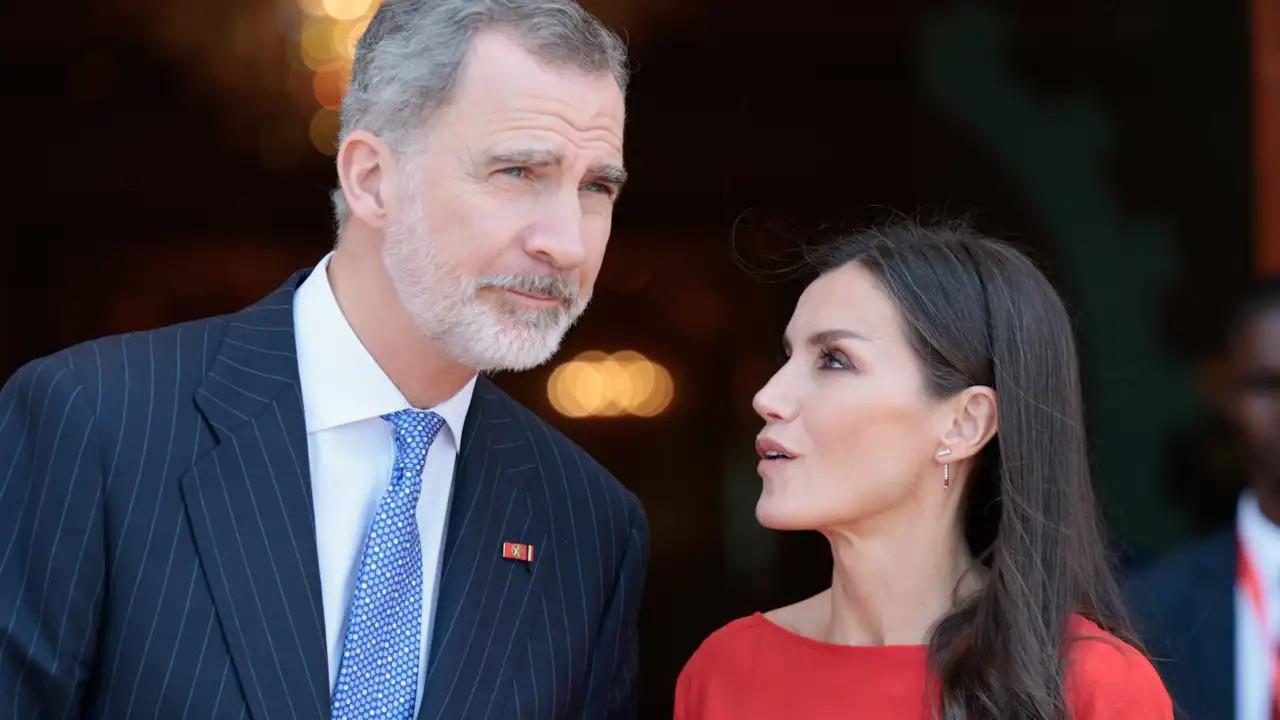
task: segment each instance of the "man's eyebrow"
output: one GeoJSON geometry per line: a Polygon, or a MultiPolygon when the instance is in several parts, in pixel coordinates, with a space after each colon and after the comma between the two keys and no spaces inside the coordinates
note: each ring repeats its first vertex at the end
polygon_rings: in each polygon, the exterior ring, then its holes
{"type": "Polygon", "coordinates": [[[602,181],[608,182],[620,187],[624,185],[628,178],[628,174],[624,167],[611,163],[601,163],[590,167],[588,171],[589,176],[596,178],[602,181]]]}
{"type": "Polygon", "coordinates": [[[533,149],[498,151],[489,154],[486,161],[490,164],[507,164],[512,165],[543,166],[558,165],[562,163],[563,159],[560,153],[551,150],[533,149]]]}
{"type": "MultiPolygon", "coordinates": [[[[544,149],[517,149],[491,152],[486,158],[486,165],[510,165],[536,167],[546,167],[562,165],[564,158],[558,151],[544,149]]],[[[596,181],[609,183],[620,189],[628,180],[628,173],[621,165],[610,162],[604,162],[589,166],[587,175],[596,181]]]]}

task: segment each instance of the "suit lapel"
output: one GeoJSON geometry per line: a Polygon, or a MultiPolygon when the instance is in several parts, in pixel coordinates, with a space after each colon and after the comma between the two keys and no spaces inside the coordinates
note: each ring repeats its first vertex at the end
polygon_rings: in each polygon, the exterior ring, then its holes
{"type": "Polygon", "coordinates": [[[293,333],[293,293],[307,275],[304,270],[263,301],[228,318],[228,328],[221,347],[196,396],[196,402],[218,436],[219,444],[183,477],[183,493],[202,566],[252,716],[258,720],[281,717],[320,718],[329,716],[328,673],[307,445],[293,333]]]}
{"type": "Polygon", "coordinates": [[[525,483],[537,472],[533,449],[514,414],[513,402],[482,376],[477,383],[455,472],[426,684],[419,717],[425,720],[487,714],[499,691],[512,687],[509,671],[525,660],[518,642],[530,623],[526,618],[536,605],[533,600],[537,582],[544,573],[551,553],[544,512],[536,509],[525,483]],[[502,558],[502,544],[508,541],[535,545],[534,561],[530,563],[502,558]]]}

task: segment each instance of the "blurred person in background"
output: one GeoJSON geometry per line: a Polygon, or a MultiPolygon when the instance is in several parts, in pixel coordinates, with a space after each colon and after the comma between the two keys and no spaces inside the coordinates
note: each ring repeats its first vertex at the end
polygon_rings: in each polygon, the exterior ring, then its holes
{"type": "Polygon", "coordinates": [[[906,222],[840,239],[815,258],[819,274],[796,305],[783,342],[788,359],[755,398],[755,408],[766,424],[757,441],[763,487],[755,512],[761,525],[780,530],[817,530],[829,541],[833,563],[832,585],[811,599],[734,621],[707,638],[686,665],[676,689],[676,720],[746,720],[757,718],[995,719],[1162,720],[1173,717],[1170,700],[1151,664],[1129,639],[1120,593],[1108,567],[1088,466],[1076,353],[1070,319],[1052,286],[1024,254],[959,225],[924,226],[906,222]]]}
{"type": "Polygon", "coordinates": [[[229,315],[87,343],[25,365],[0,391],[0,718],[579,718],[632,717],[637,711],[637,616],[649,546],[645,516],[637,499],[584,452],[498,389],[482,372],[525,369],[546,361],[589,301],[610,232],[613,206],[621,187],[626,59],[621,41],[571,0],[387,0],[359,42],[350,90],[343,103],[335,201],[337,249],[254,306],[229,315]]]}
{"type": "Polygon", "coordinates": [[[1233,526],[1178,551],[1132,577],[1126,591],[1139,630],[1147,644],[1180,712],[1195,720],[1274,720],[1280,717],[1280,665],[1277,660],[1280,625],[1280,276],[1255,281],[1242,295],[1226,326],[1221,362],[1212,385],[1214,405],[1235,432],[1243,461],[1246,488],[1239,497],[1233,526]]]}

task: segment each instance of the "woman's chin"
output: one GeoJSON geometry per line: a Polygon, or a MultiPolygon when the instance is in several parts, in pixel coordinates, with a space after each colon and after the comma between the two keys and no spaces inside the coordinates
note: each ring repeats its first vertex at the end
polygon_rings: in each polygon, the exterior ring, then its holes
{"type": "Polygon", "coordinates": [[[755,514],[758,522],[763,527],[775,530],[806,530],[815,527],[811,522],[810,513],[801,512],[798,508],[788,506],[784,499],[776,496],[771,496],[767,492],[762,494],[757,503],[755,514]]]}

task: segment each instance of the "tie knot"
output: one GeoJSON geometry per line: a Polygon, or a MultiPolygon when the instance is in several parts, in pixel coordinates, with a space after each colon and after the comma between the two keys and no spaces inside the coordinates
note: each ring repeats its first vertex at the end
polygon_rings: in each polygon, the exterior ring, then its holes
{"type": "Polygon", "coordinates": [[[444,419],[437,413],[412,409],[404,409],[383,416],[394,428],[397,445],[424,452],[428,449],[445,423],[444,419]]]}

